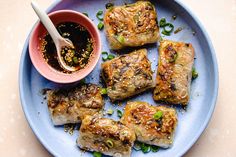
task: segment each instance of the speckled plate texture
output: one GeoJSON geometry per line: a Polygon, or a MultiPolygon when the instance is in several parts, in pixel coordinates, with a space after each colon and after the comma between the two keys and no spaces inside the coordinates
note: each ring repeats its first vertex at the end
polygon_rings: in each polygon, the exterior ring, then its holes
{"type": "MultiPolygon", "coordinates": [[[[177,108],[179,121],[173,145],[170,149],[161,149],[155,154],[151,152],[144,155],[141,151],[132,150],[132,157],[142,157],[140,156],[151,157],[155,156],[166,157],[182,156],[194,144],[206,127],[210,119],[214,109],[218,91],[218,69],[214,50],[210,40],[205,30],[199,21],[187,7],[179,1],[167,0],[157,0],[151,2],[156,6],[159,21],[163,17],[174,24],[175,28],[184,27],[184,29],[180,32],[164,38],[179,41],[189,42],[192,43],[195,49],[195,66],[199,74],[198,78],[192,82],[191,89],[191,99],[185,112],[179,108],[177,108]],[[171,21],[172,15],[177,15],[177,20],[171,21]],[[195,37],[192,32],[196,32],[195,37]]],[[[64,132],[64,127],[54,127],[50,118],[44,96],[39,92],[44,88],[54,88],[63,87],[66,85],[57,84],[50,81],[41,76],[36,70],[32,64],[29,57],[28,46],[29,41],[27,38],[22,54],[19,72],[19,86],[22,106],[29,124],[36,135],[41,142],[48,150],[54,156],[68,157],[72,156],[74,157],[79,156],[88,157],[93,155],[89,152],[82,152],[76,145],[76,139],[78,135],[77,129],[72,136],[64,132]]],[[[105,4],[110,1],[98,0],[67,0],[63,1],[56,1],[48,10],[48,12],[64,9],[70,9],[82,12],[87,12],[95,24],[99,22],[96,16],[97,10],[105,10],[105,4]]],[[[148,57],[152,63],[152,70],[155,70],[158,60],[158,44],[153,44],[145,46],[148,50],[148,57]]],[[[86,78],[86,82],[99,84],[102,57],[101,56],[96,67],[86,78]]],[[[151,91],[149,91],[131,98],[130,100],[137,100],[149,102],[150,104],[157,105],[162,105],[153,101],[151,91]]],[[[115,52],[109,50],[109,46],[103,30],[100,33],[102,41],[102,51],[106,51],[115,54],[115,52]]],[[[123,106],[119,106],[110,102],[108,98],[105,98],[105,108],[123,109],[126,102],[122,102],[123,106]]],[[[130,0],[119,0],[115,1],[111,1],[116,5],[135,2],[130,0]]],[[[118,120],[116,111],[111,118],[118,120]]]]}

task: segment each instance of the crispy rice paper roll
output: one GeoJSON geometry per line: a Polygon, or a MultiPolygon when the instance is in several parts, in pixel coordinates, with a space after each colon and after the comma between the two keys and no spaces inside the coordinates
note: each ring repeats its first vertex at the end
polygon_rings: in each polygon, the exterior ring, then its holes
{"type": "Polygon", "coordinates": [[[190,97],[190,88],[192,76],[192,70],[194,62],[194,49],[192,45],[188,43],[170,41],[168,40],[164,40],[160,43],[159,52],[159,60],[156,81],[156,86],[154,92],[153,98],[157,101],[161,101],[173,104],[178,104],[187,105],[189,101],[190,97]]]}
{"type": "Polygon", "coordinates": [[[119,122],[106,118],[102,118],[96,115],[94,116],[88,116],[87,115],[85,119],[83,119],[82,124],[79,131],[79,136],[77,140],[77,144],[80,148],[91,151],[95,151],[100,152],[106,155],[117,157],[128,157],[130,156],[132,147],[135,140],[135,133],[130,129],[124,125],[119,122]]]}
{"type": "Polygon", "coordinates": [[[85,84],[78,87],[72,89],[64,90],[66,89],[53,90],[49,90],[47,93],[47,98],[48,108],[54,125],[61,125],[69,123],[76,123],[81,122],[82,119],[87,115],[93,115],[97,113],[101,113],[102,109],[103,109],[104,103],[103,99],[100,93],[99,86],[98,86],[94,84],[85,84]]]}
{"type": "Polygon", "coordinates": [[[122,119],[121,117],[121,122],[125,125],[132,129],[135,132],[136,136],[136,140],[141,142],[166,148],[170,147],[172,145],[177,124],[177,115],[175,110],[171,108],[162,106],[152,106],[145,102],[142,102],[137,101],[133,102],[128,102],[125,108],[125,110],[122,119]]]}
{"type": "Polygon", "coordinates": [[[131,96],[135,95],[144,91],[150,88],[154,87],[153,78],[151,68],[151,64],[147,57],[147,50],[145,49],[141,49],[128,54],[122,55],[113,59],[109,61],[104,62],[102,65],[102,75],[104,80],[105,80],[107,87],[108,95],[112,101],[118,100],[122,100],[131,96]]]}
{"type": "Polygon", "coordinates": [[[104,25],[106,33],[107,38],[110,44],[111,49],[117,50],[126,47],[132,47],[141,46],[145,44],[157,42],[159,37],[159,30],[157,22],[157,15],[154,7],[151,2],[145,1],[139,1],[133,4],[129,4],[122,6],[115,6],[106,10],[104,17],[104,25]]]}

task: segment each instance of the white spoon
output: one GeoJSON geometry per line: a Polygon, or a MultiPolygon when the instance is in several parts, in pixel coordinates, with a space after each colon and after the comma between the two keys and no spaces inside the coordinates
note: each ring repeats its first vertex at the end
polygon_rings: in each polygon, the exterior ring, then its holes
{"type": "Polygon", "coordinates": [[[31,4],[32,7],[38,16],[40,20],[43,24],[52,38],[53,41],[56,47],[58,59],[58,61],[61,67],[65,70],[73,72],[74,71],[78,70],[78,68],[69,66],[66,64],[61,55],[61,52],[62,48],[66,47],[70,48],[74,48],[74,47],[71,41],[68,39],[63,38],[58,32],[56,28],[46,13],[40,8],[36,2],[32,1],[31,4]]]}

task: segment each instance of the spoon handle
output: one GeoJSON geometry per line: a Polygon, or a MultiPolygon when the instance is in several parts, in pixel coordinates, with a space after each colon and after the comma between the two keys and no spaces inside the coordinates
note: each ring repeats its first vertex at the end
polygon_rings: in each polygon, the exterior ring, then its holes
{"type": "Polygon", "coordinates": [[[45,11],[43,11],[35,1],[31,1],[31,5],[34,10],[38,16],[40,20],[46,28],[53,40],[56,46],[58,46],[56,45],[60,43],[58,43],[60,38],[61,38],[61,36],[58,32],[56,28],[48,16],[45,11]]]}

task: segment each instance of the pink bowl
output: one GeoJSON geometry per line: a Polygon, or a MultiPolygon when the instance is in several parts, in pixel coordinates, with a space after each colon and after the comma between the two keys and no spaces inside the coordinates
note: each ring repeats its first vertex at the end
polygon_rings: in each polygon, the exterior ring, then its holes
{"type": "Polygon", "coordinates": [[[41,22],[38,22],[34,28],[31,34],[29,44],[29,54],[32,62],[37,71],[46,78],[54,82],[61,83],[70,83],[78,81],[84,78],[85,77],[93,70],[97,63],[99,59],[101,52],[101,40],[99,34],[99,32],[97,28],[90,19],[81,13],[75,11],[69,10],[61,10],[50,13],[49,16],[53,23],[56,25],[62,22],[74,22],[79,24],[85,27],[89,32],[94,42],[94,49],[92,55],[88,64],[85,68],[73,73],[69,74],[64,73],[56,70],[46,63],[46,62],[43,57],[40,47],[41,42],[40,39],[41,38],[45,36],[47,32],[45,28],[41,22]]]}

